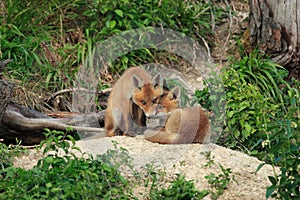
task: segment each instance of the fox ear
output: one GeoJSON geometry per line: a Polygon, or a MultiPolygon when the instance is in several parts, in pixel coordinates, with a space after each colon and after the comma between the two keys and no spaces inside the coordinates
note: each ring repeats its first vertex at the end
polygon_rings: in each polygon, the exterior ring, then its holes
{"type": "Polygon", "coordinates": [[[132,78],[132,82],[134,87],[136,88],[140,88],[144,85],[144,81],[135,75],[133,75],[132,78]]]}
{"type": "Polygon", "coordinates": [[[179,98],[180,98],[180,94],[181,95],[179,86],[177,86],[175,87],[171,90],[176,97],[179,98]]]}
{"type": "Polygon", "coordinates": [[[169,92],[168,97],[171,101],[172,100],[176,99],[180,100],[180,88],[177,86],[175,87],[169,92]]]}
{"type": "Polygon", "coordinates": [[[167,82],[166,79],[163,79],[163,88],[168,89],[169,87],[167,82]]]}
{"type": "Polygon", "coordinates": [[[155,87],[159,85],[163,85],[161,83],[161,76],[159,73],[157,74],[153,77],[151,81],[154,86],[155,87]]]}

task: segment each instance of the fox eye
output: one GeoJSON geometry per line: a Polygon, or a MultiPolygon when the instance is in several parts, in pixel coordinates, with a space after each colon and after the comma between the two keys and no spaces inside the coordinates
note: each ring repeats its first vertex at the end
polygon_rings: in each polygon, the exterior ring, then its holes
{"type": "Polygon", "coordinates": [[[146,101],[144,100],[141,101],[142,105],[146,105],[146,101]]]}
{"type": "Polygon", "coordinates": [[[158,102],[158,98],[157,98],[153,100],[152,103],[157,104],[158,102]]]}

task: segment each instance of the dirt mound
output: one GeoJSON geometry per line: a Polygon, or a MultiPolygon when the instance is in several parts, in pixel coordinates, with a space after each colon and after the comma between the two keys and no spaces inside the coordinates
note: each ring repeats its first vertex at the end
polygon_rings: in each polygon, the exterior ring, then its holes
{"type": "MultiPolygon", "coordinates": [[[[273,171],[271,165],[266,165],[256,173],[255,172],[258,166],[262,162],[255,158],[240,152],[231,150],[214,144],[193,144],[171,145],[162,145],[146,141],[141,135],[134,138],[121,136],[118,136],[110,138],[104,138],[82,141],[78,141],[76,146],[80,147],[81,151],[94,155],[106,153],[107,149],[114,149],[114,141],[118,143],[117,146],[118,148],[122,147],[128,150],[129,154],[133,159],[133,163],[138,171],[143,172],[143,166],[148,163],[152,163],[160,169],[164,170],[167,174],[167,177],[174,177],[175,173],[180,173],[184,174],[187,180],[194,180],[196,186],[198,190],[209,189],[208,179],[203,178],[213,172],[216,176],[222,173],[219,163],[226,169],[231,167],[232,175],[236,181],[231,181],[224,193],[219,199],[265,199],[265,195],[266,189],[270,184],[268,176],[273,175],[273,171]],[[211,158],[214,163],[209,167],[204,166],[208,161],[204,152],[211,152],[211,158]]],[[[21,157],[16,161],[15,165],[21,167],[29,168],[33,166],[42,155],[33,151],[29,155],[21,157]]],[[[135,194],[140,197],[143,189],[139,188],[135,190],[135,194]]],[[[123,176],[132,177],[129,171],[123,171],[123,176]]],[[[206,199],[210,199],[209,195],[206,199]]]]}

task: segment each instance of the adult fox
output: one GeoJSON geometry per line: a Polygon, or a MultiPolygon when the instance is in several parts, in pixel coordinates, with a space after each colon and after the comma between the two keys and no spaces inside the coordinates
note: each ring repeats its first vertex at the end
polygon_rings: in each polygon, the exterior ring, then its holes
{"type": "MultiPolygon", "coordinates": [[[[144,132],[145,139],[149,141],[164,144],[172,144],[195,143],[202,143],[209,142],[209,120],[206,114],[200,107],[196,106],[192,107],[178,108],[180,104],[180,90],[177,86],[170,91],[164,93],[159,102],[160,107],[159,105],[156,115],[162,119],[158,122],[154,122],[159,124],[154,125],[152,124],[147,124],[147,128],[144,132]],[[165,120],[164,124],[161,123],[165,120]],[[158,126],[154,128],[153,126],[158,126]]],[[[151,123],[151,121],[147,121],[147,123],[151,123]]]]}
{"type": "Polygon", "coordinates": [[[114,86],[108,99],[108,103],[105,115],[105,127],[107,136],[112,136],[116,135],[116,132],[119,128],[123,133],[125,135],[133,135],[138,132],[142,132],[141,127],[146,127],[146,117],[153,117],[157,109],[159,99],[162,95],[163,91],[161,84],[161,78],[160,74],[156,74],[152,79],[151,76],[147,71],[140,67],[132,67],[125,71],[125,72],[119,79],[114,86]]]}

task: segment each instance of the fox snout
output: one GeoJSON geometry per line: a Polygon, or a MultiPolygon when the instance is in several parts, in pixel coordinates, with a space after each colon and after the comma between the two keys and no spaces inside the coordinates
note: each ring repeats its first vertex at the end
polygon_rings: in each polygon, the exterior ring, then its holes
{"type": "Polygon", "coordinates": [[[160,105],[158,104],[152,104],[152,106],[147,109],[144,109],[144,112],[147,118],[156,118],[160,105]]]}
{"type": "Polygon", "coordinates": [[[164,111],[164,106],[163,106],[159,104],[158,104],[155,110],[155,114],[154,114],[153,118],[155,118],[159,117],[163,115],[167,115],[166,114],[164,111]]]}

